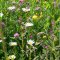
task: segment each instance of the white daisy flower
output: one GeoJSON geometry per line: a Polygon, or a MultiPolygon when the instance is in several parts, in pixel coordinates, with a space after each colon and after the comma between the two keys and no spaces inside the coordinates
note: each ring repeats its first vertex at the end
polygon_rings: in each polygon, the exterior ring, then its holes
{"type": "Polygon", "coordinates": [[[33,23],[25,23],[25,27],[28,27],[33,26],[33,23]]]}
{"type": "Polygon", "coordinates": [[[0,14],[0,17],[4,16],[3,15],[2,11],[0,14]]]}
{"type": "Polygon", "coordinates": [[[17,44],[17,42],[9,42],[9,45],[12,46],[16,46],[17,44]]]}
{"type": "Polygon", "coordinates": [[[2,41],[3,40],[0,40],[0,44],[2,41]]]}
{"type": "Polygon", "coordinates": [[[15,10],[17,8],[15,6],[12,6],[8,7],[8,10],[15,10]]]}
{"type": "Polygon", "coordinates": [[[30,39],[30,40],[27,41],[27,45],[28,44],[32,46],[35,42],[34,41],[30,39]]]}
{"type": "Polygon", "coordinates": [[[9,54],[8,59],[13,59],[13,60],[17,57],[14,55],[10,55],[9,54]]]}
{"type": "Polygon", "coordinates": [[[22,11],[26,12],[30,11],[30,8],[25,7],[27,8],[22,8],[22,11]]]}

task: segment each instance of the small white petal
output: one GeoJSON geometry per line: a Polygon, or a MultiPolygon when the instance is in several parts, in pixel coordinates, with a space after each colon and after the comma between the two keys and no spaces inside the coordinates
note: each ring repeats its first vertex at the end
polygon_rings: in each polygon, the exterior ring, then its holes
{"type": "Polygon", "coordinates": [[[8,58],[11,59],[15,59],[17,57],[14,55],[9,55],[8,58]]]}
{"type": "Polygon", "coordinates": [[[32,46],[35,42],[34,41],[30,39],[31,40],[27,41],[28,44],[32,46]]]}
{"type": "Polygon", "coordinates": [[[3,40],[0,40],[0,44],[2,41],[3,40]]]}
{"type": "Polygon", "coordinates": [[[3,15],[2,11],[0,14],[0,17],[4,16],[3,15]]]}
{"type": "Polygon", "coordinates": [[[33,23],[25,23],[25,27],[33,26],[33,23]]]}
{"type": "Polygon", "coordinates": [[[26,12],[30,11],[30,8],[22,8],[22,11],[26,12]]]}
{"type": "Polygon", "coordinates": [[[8,10],[15,10],[17,8],[15,6],[12,6],[8,7],[8,10]]]}
{"type": "Polygon", "coordinates": [[[26,9],[24,8],[21,9],[24,11],[26,11],[26,9]]]}
{"type": "Polygon", "coordinates": [[[12,46],[16,46],[17,44],[17,42],[9,42],[9,45],[12,46]]]}

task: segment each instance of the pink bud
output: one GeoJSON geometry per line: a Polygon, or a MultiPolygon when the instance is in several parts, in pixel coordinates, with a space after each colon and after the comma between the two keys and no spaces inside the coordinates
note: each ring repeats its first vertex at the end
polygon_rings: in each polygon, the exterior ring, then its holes
{"type": "Polygon", "coordinates": [[[24,1],[25,0],[20,0],[20,3],[23,3],[24,1]]]}
{"type": "Polygon", "coordinates": [[[51,23],[53,27],[55,23],[55,22],[53,20],[51,23]]]}
{"type": "Polygon", "coordinates": [[[49,46],[45,46],[46,50],[48,47],[49,46]]]}
{"type": "Polygon", "coordinates": [[[15,38],[19,37],[19,35],[20,34],[16,33],[14,35],[15,38]]]}
{"type": "Polygon", "coordinates": [[[32,35],[30,35],[30,38],[32,38],[32,35]]]}

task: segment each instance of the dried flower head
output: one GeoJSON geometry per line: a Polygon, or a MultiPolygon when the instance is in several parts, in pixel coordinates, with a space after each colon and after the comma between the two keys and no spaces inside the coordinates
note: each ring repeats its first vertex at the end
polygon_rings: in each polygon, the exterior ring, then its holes
{"type": "Polygon", "coordinates": [[[39,10],[41,8],[37,6],[35,9],[35,10],[39,10]]]}
{"type": "Polygon", "coordinates": [[[1,22],[2,29],[3,28],[5,27],[5,23],[3,22],[1,22]]]}

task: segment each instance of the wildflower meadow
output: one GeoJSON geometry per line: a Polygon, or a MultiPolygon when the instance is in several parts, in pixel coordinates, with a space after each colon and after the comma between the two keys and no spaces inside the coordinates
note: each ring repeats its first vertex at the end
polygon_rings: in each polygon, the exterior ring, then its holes
{"type": "Polygon", "coordinates": [[[0,0],[0,60],[60,60],[60,0],[0,0]]]}

